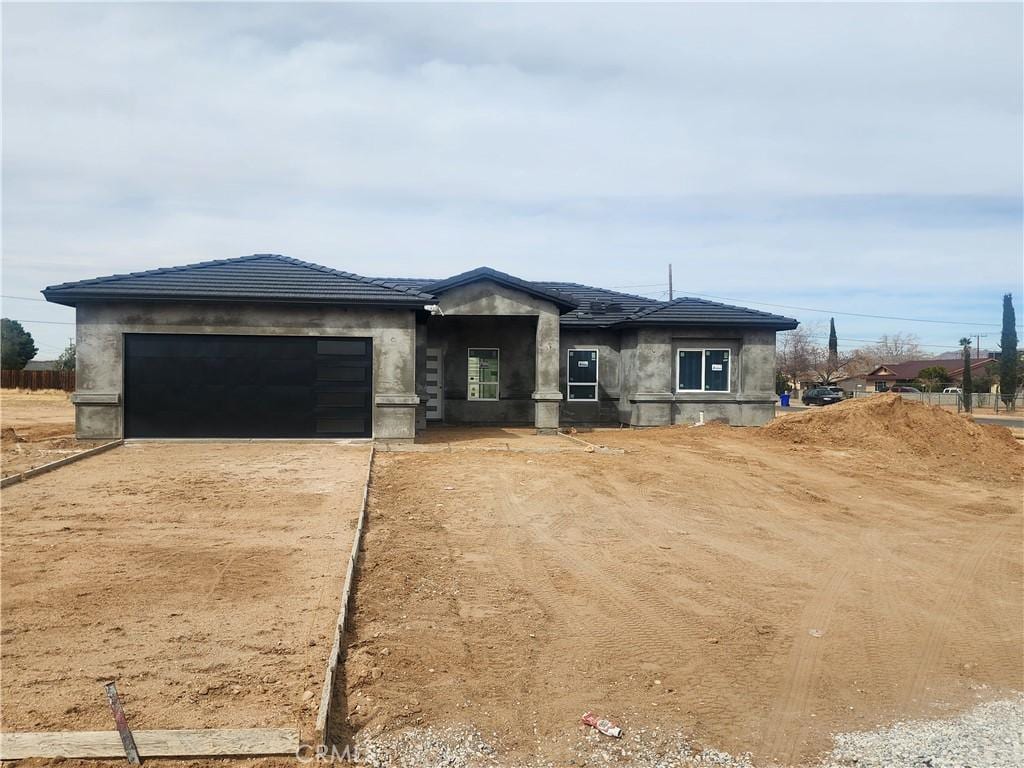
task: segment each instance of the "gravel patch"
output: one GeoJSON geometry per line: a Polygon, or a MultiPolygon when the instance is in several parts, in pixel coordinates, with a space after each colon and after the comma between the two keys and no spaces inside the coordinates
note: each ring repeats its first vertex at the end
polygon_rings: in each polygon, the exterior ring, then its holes
{"type": "Polygon", "coordinates": [[[989,702],[951,719],[900,722],[878,731],[835,735],[835,747],[822,764],[822,768],[982,768],[1019,768],[1024,765],[1024,695],[1014,700],[989,702]]]}
{"type": "Polygon", "coordinates": [[[518,759],[505,756],[477,731],[469,727],[456,727],[407,729],[393,734],[384,734],[357,742],[359,760],[373,768],[560,768],[566,766],[591,767],[612,765],[639,766],[646,768],[703,768],[713,766],[728,768],[754,768],[747,755],[737,757],[715,750],[694,751],[682,732],[664,733],[656,729],[640,729],[617,740],[603,736],[591,729],[584,730],[570,747],[573,757],[562,761],[551,761],[538,758],[518,759]]]}
{"type": "MultiPolygon", "coordinates": [[[[657,729],[639,729],[625,734],[622,739],[609,739],[590,729],[580,732],[570,749],[574,757],[557,763],[537,758],[519,759],[501,755],[501,749],[471,727],[454,726],[443,728],[416,728],[364,738],[358,742],[359,761],[374,768],[552,768],[569,765],[584,768],[614,765],[642,768],[758,768],[769,764],[752,762],[749,754],[737,756],[711,749],[695,751],[682,732],[663,732],[657,729]]],[[[983,704],[957,717],[938,720],[903,721],[877,731],[837,734],[833,750],[819,763],[818,768],[1021,768],[1024,764],[1024,694],[1016,699],[983,704]]]]}

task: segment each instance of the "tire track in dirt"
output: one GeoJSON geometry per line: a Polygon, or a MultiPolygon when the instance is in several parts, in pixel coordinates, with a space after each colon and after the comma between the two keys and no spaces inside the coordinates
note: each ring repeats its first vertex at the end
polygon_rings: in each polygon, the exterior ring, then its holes
{"type": "Polygon", "coordinates": [[[846,567],[838,567],[829,574],[823,586],[815,592],[806,604],[794,629],[794,640],[783,675],[783,686],[776,698],[767,721],[764,741],[765,751],[776,759],[785,762],[791,761],[799,750],[801,739],[808,727],[809,705],[827,643],[828,630],[839,597],[844,591],[850,574],[846,567]],[[825,636],[817,637],[809,633],[813,629],[823,631],[825,636]]]}
{"type": "Polygon", "coordinates": [[[874,527],[865,529],[861,538],[865,553],[864,563],[867,589],[871,597],[871,609],[863,612],[864,676],[858,679],[864,692],[870,690],[876,698],[891,665],[893,653],[892,644],[883,639],[886,616],[891,621],[898,614],[894,606],[890,584],[891,572],[879,565],[882,561],[891,563],[897,559],[882,543],[880,532],[874,527]]]}
{"type": "MultiPolygon", "coordinates": [[[[649,579],[631,562],[615,561],[619,569],[614,578],[609,578],[609,565],[603,551],[595,558],[566,543],[574,522],[566,510],[549,508],[547,518],[553,525],[532,527],[537,538],[530,545],[534,568],[523,574],[524,584],[543,576],[546,584],[534,593],[540,600],[552,600],[560,604],[556,613],[585,621],[592,654],[597,657],[613,657],[621,646],[623,627],[628,623],[632,644],[644,648],[648,661],[668,670],[676,661],[681,637],[698,633],[702,629],[680,619],[680,606],[650,585],[649,579]],[[550,567],[537,559],[538,554],[556,563],[550,567]],[[580,615],[583,603],[587,606],[585,616],[580,615]],[[567,590],[566,578],[572,588],[567,590]]],[[[529,505],[517,475],[499,489],[502,511],[507,519],[522,519],[529,505]]],[[[552,499],[546,481],[540,496],[552,499]]],[[[690,655],[693,662],[704,655],[699,653],[690,655]]],[[[538,494],[535,489],[529,496],[538,494]]]]}
{"type": "Polygon", "coordinates": [[[976,579],[983,566],[1008,531],[997,528],[973,544],[958,562],[952,581],[938,601],[939,618],[931,625],[901,703],[905,706],[923,696],[929,679],[933,677],[944,653],[949,648],[953,626],[964,607],[972,588],[976,586],[976,579]]]}

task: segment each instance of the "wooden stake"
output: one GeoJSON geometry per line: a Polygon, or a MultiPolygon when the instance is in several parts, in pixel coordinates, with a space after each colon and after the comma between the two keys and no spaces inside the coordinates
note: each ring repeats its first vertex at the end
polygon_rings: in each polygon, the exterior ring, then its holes
{"type": "Polygon", "coordinates": [[[115,722],[128,762],[133,765],[137,765],[141,763],[135,740],[129,727],[116,690],[115,681],[110,681],[104,686],[108,701],[114,717],[115,722]]]}

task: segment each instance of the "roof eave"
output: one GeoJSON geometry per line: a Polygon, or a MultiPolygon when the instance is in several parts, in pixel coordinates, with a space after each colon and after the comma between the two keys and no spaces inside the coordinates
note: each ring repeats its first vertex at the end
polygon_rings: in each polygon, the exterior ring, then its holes
{"type": "Polygon", "coordinates": [[[169,296],[138,294],[80,293],[69,294],[48,289],[41,292],[48,302],[74,307],[83,302],[112,302],[180,303],[185,302],[251,304],[297,304],[312,305],[390,307],[414,310],[423,308],[425,302],[431,301],[433,297],[403,296],[384,298],[347,299],[333,299],[329,297],[303,297],[243,295],[219,296],[203,294],[178,294],[169,296]]]}
{"type": "Polygon", "coordinates": [[[579,308],[579,303],[563,293],[530,285],[529,283],[492,270],[473,270],[473,271],[454,276],[437,282],[422,286],[421,290],[437,296],[449,290],[482,281],[491,281],[553,303],[560,309],[563,314],[579,308]]]}
{"type": "Polygon", "coordinates": [[[694,327],[723,326],[733,328],[755,328],[765,330],[783,331],[796,329],[799,325],[798,321],[740,320],[731,321],[727,320],[659,320],[655,318],[639,318],[615,323],[611,325],[618,328],[625,327],[631,328],[642,327],[694,327]]]}

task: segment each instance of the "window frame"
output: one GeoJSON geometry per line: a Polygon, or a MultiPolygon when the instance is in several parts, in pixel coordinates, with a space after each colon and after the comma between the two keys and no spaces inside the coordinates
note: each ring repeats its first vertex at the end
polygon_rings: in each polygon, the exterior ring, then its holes
{"type": "MultiPolygon", "coordinates": [[[[501,367],[500,358],[500,348],[490,347],[467,347],[467,390],[466,397],[467,401],[480,402],[496,402],[500,400],[500,371],[501,367]],[[472,397],[470,393],[470,387],[474,382],[469,381],[469,359],[472,351],[492,351],[496,352],[495,360],[497,365],[497,380],[494,382],[496,395],[492,398],[478,397],[472,397]]],[[[485,383],[479,381],[475,384],[481,385],[485,383]]],[[[493,382],[485,382],[489,384],[493,382]]]]}
{"type": "Polygon", "coordinates": [[[728,394],[732,393],[732,365],[735,355],[732,349],[727,347],[704,347],[700,348],[684,347],[678,347],[676,351],[675,374],[676,393],[728,394]],[[726,390],[713,390],[707,389],[706,365],[707,365],[707,352],[726,352],[729,356],[727,361],[728,369],[726,378],[727,386],[726,390]],[[683,352],[698,352],[701,356],[701,389],[684,389],[680,387],[680,371],[683,352]]]}
{"type": "Polygon", "coordinates": [[[577,403],[586,402],[599,402],[599,389],[600,381],[599,377],[600,365],[600,353],[599,348],[591,347],[574,347],[567,350],[566,365],[566,403],[573,402],[577,403]],[[593,352],[595,357],[595,380],[593,384],[587,383],[573,383],[569,381],[570,363],[571,357],[573,352],[593,352]],[[592,387],[594,388],[594,398],[571,398],[571,392],[573,387],[592,387]]]}

